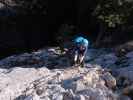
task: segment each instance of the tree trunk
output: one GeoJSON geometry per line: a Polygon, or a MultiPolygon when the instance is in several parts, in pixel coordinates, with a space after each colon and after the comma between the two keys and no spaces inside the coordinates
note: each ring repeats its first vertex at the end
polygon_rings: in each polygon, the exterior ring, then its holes
{"type": "Polygon", "coordinates": [[[96,39],[96,41],[94,45],[97,47],[99,46],[102,38],[105,33],[106,29],[104,23],[102,22],[100,22],[100,30],[98,35],[96,39]]]}

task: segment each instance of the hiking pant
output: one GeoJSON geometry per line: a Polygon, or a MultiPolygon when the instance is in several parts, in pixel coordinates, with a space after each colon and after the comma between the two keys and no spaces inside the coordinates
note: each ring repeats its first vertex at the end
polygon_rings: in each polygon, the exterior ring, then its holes
{"type": "Polygon", "coordinates": [[[74,59],[74,63],[77,64],[84,64],[84,59],[87,51],[87,47],[85,50],[81,51],[78,49],[75,50],[74,59]]]}

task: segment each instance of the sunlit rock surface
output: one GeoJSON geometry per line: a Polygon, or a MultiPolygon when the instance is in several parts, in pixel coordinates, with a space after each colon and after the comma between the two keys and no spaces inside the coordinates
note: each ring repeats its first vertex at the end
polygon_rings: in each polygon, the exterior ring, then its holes
{"type": "Polygon", "coordinates": [[[132,75],[132,61],[133,57],[132,52],[127,53],[124,57],[117,57],[112,50],[104,49],[89,49],[85,61],[86,63],[84,68],[73,67],[69,64],[69,60],[61,54],[61,52],[58,47],[54,48],[48,48],[29,53],[26,53],[18,55],[14,55],[6,58],[0,61],[0,96],[0,100],[120,100],[123,96],[123,100],[128,100],[132,99],[132,91],[133,91],[131,82],[133,82],[132,75]]]}
{"type": "MultiPolygon", "coordinates": [[[[0,91],[1,89],[0,96],[0,100],[48,100],[96,100],[116,100],[116,97],[108,87],[109,85],[106,86],[106,80],[103,79],[102,74],[103,73],[107,73],[98,66],[94,66],[92,65],[88,67],[90,68],[80,68],[82,69],[76,68],[57,69],[49,70],[44,67],[36,69],[34,68],[26,68],[16,67],[12,69],[13,70],[9,72],[3,71],[0,75],[0,81],[1,79],[0,86],[0,91]]],[[[108,82],[107,80],[107,84],[113,84],[108,82]]],[[[110,81],[111,82],[114,80],[110,81]]]]}

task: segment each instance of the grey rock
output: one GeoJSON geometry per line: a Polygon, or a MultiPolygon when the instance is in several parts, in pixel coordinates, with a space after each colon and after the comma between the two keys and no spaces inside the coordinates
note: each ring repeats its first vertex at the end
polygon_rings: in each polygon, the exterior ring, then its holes
{"type": "Polygon", "coordinates": [[[132,67],[128,66],[130,67],[121,68],[116,70],[117,74],[117,77],[121,78],[122,77],[126,79],[130,80],[130,82],[133,82],[133,76],[132,78],[133,72],[133,67],[131,66],[132,67]]]}
{"type": "Polygon", "coordinates": [[[58,48],[54,48],[50,49],[50,48],[46,50],[39,50],[35,52],[31,53],[25,53],[20,55],[16,55],[9,57],[6,58],[0,61],[0,66],[5,66],[12,67],[10,71],[3,69],[0,70],[0,99],[5,100],[21,100],[20,98],[24,98],[22,100],[27,99],[28,100],[114,100],[116,99],[113,94],[111,90],[111,88],[115,87],[116,83],[115,79],[109,72],[102,68],[98,63],[102,63],[100,64],[104,65],[108,67],[108,63],[110,67],[113,65],[117,59],[113,53],[109,53],[108,51],[103,51],[106,49],[100,49],[100,53],[96,50],[89,51],[87,52],[92,52],[93,54],[97,53],[100,57],[96,58],[92,55],[89,57],[92,57],[96,63],[96,64],[87,63],[84,68],[73,68],[65,66],[67,63],[66,58],[62,56],[60,56],[60,51],[58,51],[58,48]],[[57,68],[55,69],[51,69],[45,68],[49,66],[52,68],[57,68]],[[35,68],[35,66],[44,66],[40,68],[35,68]],[[59,67],[63,67],[60,70],[59,67]],[[97,59],[99,59],[99,62],[98,61],[97,59]],[[8,97],[5,96],[8,95],[8,97]],[[109,61],[112,60],[114,61],[109,61]]]}
{"type": "Polygon", "coordinates": [[[133,58],[133,51],[128,53],[125,55],[127,58],[133,58]]]}
{"type": "Polygon", "coordinates": [[[63,95],[61,94],[54,94],[52,98],[52,100],[63,100],[63,95]]]}
{"type": "Polygon", "coordinates": [[[24,99],[22,100],[33,100],[33,97],[32,96],[28,96],[24,99]]]}
{"type": "Polygon", "coordinates": [[[79,95],[77,99],[78,100],[86,100],[86,99],[83,95],[79,95]]]}
{"type": "Polygon", "coordinates": [[[109,88],[113,88],[116,87],[116,79],[108,72],[103,74],[103,79],[105,80],[106,84],[109,88]]]}
{"type": "Polygon", "coordinates": [[[127,96],[123,95],[119,95],[121,96],[117,99],[120,100],[131,100],[131,98],[127,96]]]}

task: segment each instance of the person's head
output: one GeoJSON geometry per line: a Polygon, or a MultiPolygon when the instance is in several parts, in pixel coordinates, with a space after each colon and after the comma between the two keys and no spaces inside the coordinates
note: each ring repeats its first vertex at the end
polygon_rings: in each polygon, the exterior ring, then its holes
{"type": "Polygon", "coordinates": [[[86,48],[89,44],[88,40],[84,38],[82,41],[83,44],[86,48]]]}
{"type": "Polygon", "coordinates": [[[82,51],[85,50],[86,47],[84,45],[80,45],[79,49],[82,51]]]}
{"type": "Polygon", "coordinates": [[[76,43],[81,43],[81,42],[84,38],[81,36],[79,36],[75,38],[74,41],[76,43]]]}
{"type": "Polygon", "coordinates": [[[74,41],[74,42],[79,48],[81,46],[82,49],[82,46],[87,47],[89,44],[88,40],[85,38],[81,36],[77,37],[76,38],[74,41]]]}

